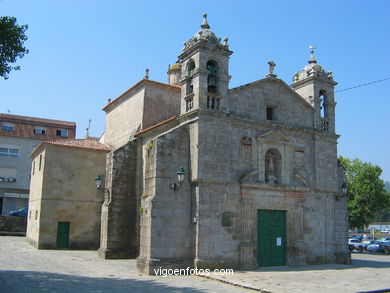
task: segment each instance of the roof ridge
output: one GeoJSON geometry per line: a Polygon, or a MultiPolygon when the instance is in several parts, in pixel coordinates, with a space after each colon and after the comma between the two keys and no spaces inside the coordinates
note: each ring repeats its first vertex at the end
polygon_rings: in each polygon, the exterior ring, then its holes
{"type": "Polygon", "coordinates": [[[109,151],[113,150],[107,145],[97,140],[93,139],[84,139],[86,138],[80,139],[75,139],[65,139],[53,140],[45,141],[41,142],[35,150],[31,153],[30,157],[34,156],[34,155],[44,144],[58,146],[83,149],[98,150],[105,151],[109,151]],[[82,143],[84,142],[89,142],[87,143],[82,143]]]}
{"type": "Polygon", "coordinates": [[[68,121],[53,119],[37,117],[26,116],[20,115],[8,114],[4,113],[0,113],[0,118],[10,119],[19,120],[27,122],[36,122],[52,124],[62,124],[70,126],[69,125],[71,124],[75,126],[77,124],[76,123],[72,121],[68,121]]]}

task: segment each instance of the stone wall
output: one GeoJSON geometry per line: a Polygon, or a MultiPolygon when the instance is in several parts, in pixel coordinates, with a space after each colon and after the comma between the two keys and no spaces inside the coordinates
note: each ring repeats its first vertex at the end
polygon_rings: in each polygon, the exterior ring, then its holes
{"type": "Polygon", "coordinates": [[[281,80],[273,78],[267,78],[240,87],[229,90],[229,95],[230,109],[231,113],[237,116],[255,121],[266,121],[266,108],[270,107],[274,108],[274,121],[270,121],[278,124],[282,124],[290,126],[303,127],[313,129],[313,116],[314,110],[303,98],[296,94],[281,80]]]}
{"type": "Polygon", "coordinates": [[[129,93],[124,94],[124,96],[121,101],[107,111],[105,125],[104,143],[115,148],[123,147],[133,136],[135,132],[142,129],[142,124],[144,108],[144,102],[145,88],[138,86],[129,93]]]}
{"type": "Polygon", "coordinates": [[[42,151],[35,154],[34,160],[38,160],[38,165],[31,179],[31,194],[29,208],[27,236],[27,241],[36,248],[43,249],[52,249],[57,247],[57,222],[70,222],[69,239],[69,249],[95,249],[99,248],[100,228],[100,212],[104,194],[96,188],[94,180],[97,174],[104,174],[105,160],[106,151],[72,148],[60,146],[45,144],[42,151]],[[39,171],[39,161],[42,154],[42,165],[39,171]]]}
{"type": "Polygon", "coordinates": [[[3,232],[26,232],[27,220],[26,218],[17,217],[11,216],[0,216],[0,231],[3,232]]]}
{"type": "Polygon", "coordinates": [[[105,199],[101,211],[101,219],[102,223],[100,244],[99,255],[104,258],[134,258],[138,256],[139,244],[138,212],[139,190],[137,184],[137,145],[137,141],[133,141],[109,153],[106,158],[105,199]]]}
{"type": "Polygon", "coordinates": [[[140,212],[141,216],[141,237],[140,242],[141,248],[137,263],[139,270],[145,273],[153,274],[153,268],[166,267],[171,268],[193,266],[194,254],[194,226],[192,222],[193,215],[192,208],[192,194],[189,179],[189,143],[188,126],[184,126],[155,138],[147,139],[144,144],[145,160],[145,185],[140,212]],[[185,181],[182,185],[178,184],[176,172],[182,166],[186,171],[185,181]],[[175,183],[177,187],[170,187],[175,183]]]}
{"type": "Polygon", "coordinates": [[[336,136],[303,127],[293,127],[281,124],[277,127],[262,121],[250,121],[221,113],[208,111],[200,111],[195,115],[187,117],[188,124],[184,123],[177,128],[160,135],[144,140],[145,188],[142,203],[140,255],[138,262],[139,269],[146,273],[153,273],[152,267],[182,267],[193,262],[194,266],[201,268],[223,267],[248,269],[257,267],[257,230],[257,210],[286,210],[286,264],[293,266],[334,262],[344,257],[346,246],[346,216],[345,203],[334,200],[340,184],[337,172],[336,136]],[[268,149],[276,149],[281,155],[280,177],[277,184],[266,183],[265,158],[268,149]],[[189,187],[186,181],[179,191],[173,192],[168,189],[180,164],[188,170],[189,187]],[[192,248],[187,244],[192,242],[192,248]]]}

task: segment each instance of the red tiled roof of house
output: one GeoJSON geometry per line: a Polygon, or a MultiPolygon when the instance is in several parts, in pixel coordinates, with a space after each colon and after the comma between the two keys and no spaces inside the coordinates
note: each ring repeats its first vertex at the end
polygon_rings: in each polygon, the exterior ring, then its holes
{"type": "Polygon", "coordinates": [[[46,144],[61,146],[73,148],[86,149],[102,151],[111,151],[111,148],[95,139],[88,138],[86,139],[60,139],[49,141],[45,141],[40,144],[34,151],[30,156],[31,157],[35,156],[34,155],[40,147],[46,144]]]}
{"type": "Polygon", "coordinates": [[[172,117],[160,122],[153,125],[147,128],[141,130],[135,133],[135,136],[139,135],[143,133],[158,127],[171,121],[175,120],[177,117],[176,115],[172,117]]]}
{"type": "Polygon", "coordinates": [[[65,121],[50,119],[33,117],[16,115],[0,113],[0,120],[4,119],[5,120],[9,121],[22,122],[38,124],[55,124],[53,125],[72,127],[76,127],[76,123],[74,122],[65,121]]]}
{"type": "Polygon", "coordinates": [[[112,101],[102,108],[102,110],[106,110],[112,105],[118,102],[127,94],[134,89],[139,85],[144,82],[155,84],[166,87],[172,87],[170,88],[180,89],[181,87],[177,85],[173,85],[159,82],[147,79],[143,79],[137,83],[130,88],[118,97],[112,101]]]}

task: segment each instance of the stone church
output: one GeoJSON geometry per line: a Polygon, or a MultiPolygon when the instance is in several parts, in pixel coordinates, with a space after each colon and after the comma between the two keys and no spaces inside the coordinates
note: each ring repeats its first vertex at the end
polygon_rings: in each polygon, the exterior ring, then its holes
{"type": "Polygon", "coordinates": [[[142,273],[153,273],[154,268],[184,268],[188,266],[200,268],[249,268],[278,265],[298,266],[322,263],[346,263],[350,260],[347,251],[347,215],[345,199],[340,198],[343,172],[337,161],[337,140],[339,136],[335,132],[335,111],[334,88],[337,83],[333,79],[332,72],[327,72],[316,61],[313,48],[307,65],[293,76],[293,83],[288,85],[274,74],[275,62],[269,61],[269,73],[264,79],[230,89],[229,59],[233,52],[229,48],[227,37],[222,41],[211,30],[205,14],[201,28],[185,45],[176,63],[168,69],[168,85],[150,80],[147,72],[145,78],[103,108],[106,113],[106,129],[102,142],[114,149],[107,157],[105,180],[105,196],[102,209],[100,255],[106,258],[137,258],[137,266],[142,273]]]}

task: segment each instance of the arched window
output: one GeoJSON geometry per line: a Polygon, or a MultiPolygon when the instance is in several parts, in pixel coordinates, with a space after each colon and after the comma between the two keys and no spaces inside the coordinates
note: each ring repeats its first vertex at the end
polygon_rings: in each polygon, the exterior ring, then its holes
{"type": "Polygon", "coordinates": [[[207,88],[208,92],[213,92],[213,93],[217,92],[217,65],[215,61],[208,61],[207,65],[207,69],[209,72],[209,74],[207,80],[207,88]]]}
{"type": "Polygon", "coordinates": [[[281,184],[281,176],[282,162],[282,158],[280,152],[276,149],[272,148],[267,151],[265,155],[265,182],[271,184],[281,184]]]}
{"type": "Polygon", "coordinates": [[[193,71],[195,68],[195,62],[192,60],[190,60],[187,67],[187,74],[188,76],[192,76],[193,71]]]}
{"type": "Polygon", "coordinates": [[[325,90],[321,90],[319,93],[321,100],[322,98],[321,111],[321,115],[323,118],[327,118],[327,111],[326,107],[327,99],[326,91],[325,90]]]}
{"type": "Polygon", "coordinates": [[[193,82],[192,75],[195,68],[195,62],[192,60],[190,60],[187,66],[187,75],[189,78],[187,80],[187,87],[186,94],[188,95],[193,93],[193,82]]]}

